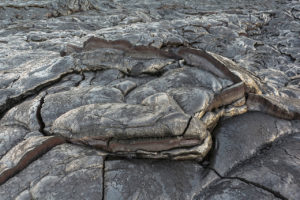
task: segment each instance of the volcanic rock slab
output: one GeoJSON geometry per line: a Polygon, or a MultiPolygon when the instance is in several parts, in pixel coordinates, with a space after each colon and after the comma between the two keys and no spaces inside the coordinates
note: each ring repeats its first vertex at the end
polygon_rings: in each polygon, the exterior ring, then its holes
{"type": "Polygon", "coordinates": [[[30,163],[55,146],[61,144],[65,142],[63,138],[52,136],[48,137],[34,136],[36,137],[31,137],[21,142],[14,147],[3,156],[0,161],[0,184],[3,184],[5,182],[24,168],[30,163]]]}
{"type": "Polygon", "coordinates": [[[118,89],[110,87],[104,87],[98,86],[100,87],[93,87],[75,88],[72,90],[50,94],[45,97],[43,106],[41,110],[41,116],[44,120],[45,126],[48,127],[52,125],[54,121],[61,115],[74,108],[85,105],[99,103],[123,103],[123,97],[122,93],[118,89]]]}
{"type": "Polygon", "coordinates": [[[191,199],[218,199],[222,198],[237,199],[243,199],[246,197],[252,199],[297,199],[298,195],[296,188],[300,188],[298,179],[299,169],[298,157],[299,153],[299,121],[288,121],[277,118],[258,112],[251,112],[228,119],[220,123],[214,132],[217,143],[208,158],[213,158],[210,165],[206,166],[205,162],[201,165],[188,161],[133,160],[126,160],[114,159],[106,161],[105,170],[105,196],[108,199],[126,199],[130,198],[151,199],[172,199],[176,198],[191,199]],[[252,128],[244,129],[241,125],[244,120],[250,123],[252,128]],[[188,187],[191,180],[193,182],[192,186],[188,187]],[[240,126],[241,132],[235,127],[240,126]],[[230,139],[235,137],[235,143],[230,139]],[[191,171],[193,171],[192,177],[189,177],[191,171]],[[281,170],[285,172],[278,172],[281,170]],[[172,187],[165,186],[172,185],[172,187]]]}
{"type": "Polygon", "coordinates": [[[102,174],[103,158],[99,152],[67,144],[63,144],[55,147],[37,160],[30,164],[29,166],[0,186],[1,199],[7,200],[12,199],[78,199],[82,199],[86,197],[86,191],[89,191],[88,199],[97,199],[102,198],[102,174]]]}
{"type": "MultiPolygon", "coordinates": [[[[212,143],[210,133],[205,129],[211,129],[221,116],[233,116],[247,111],[244,100],[246,88],[257,87],[254,80],[243,83],[242,79],[229,70],[233,68],[240,69],[229,62],[219,62],[217,58],[203,51],[184,47],[163,50],[153,47],[133,45],[125,40],[110,41],[98,38],[92,37],[83,43],[83,47],[67,46],[66,52],[61,51],[62,59],[49,68],[45,67],[33,73],[33,77],[44,77],[40,86],[34,86],[34,90],[38,92],[41,88],[47,87],[45,91],[33,99],[26,101],[7,112],[0,123],[4,126],[22,126],[31,131],[38,131],[48,135],[54,134],[59,135],[76,144],[83,144],[101,149],[108,153],[130,157],[163,158],[178,159],[195,159],[199,161],[203,159],[210,149],[212,143]],[[70,84],[61,92],[58,83],[65,85],[64,77],[74,74],[82,74],[82,79],[74,85],[70,84]],[[208,122],[204,117],[204,124],[201,119],[208,111],[213,113],[219,109],[218,116],[208,122]],[[110,75],[106,77],[106,82],[97,82],[92,85],[92,80],[96,79],[99,71],[110,75]],[[82,84],[85,80],[85,73],[97,72],[90,75],[89,83],[82,84]],[[46,71],[50,69],[50,79],[41,73],[46,71]],[[137,78],[142,79],[148,77],[143,83],[135,82],[137,78]],[[67,63],[68,69],[58,66],[63,66],[67,63]]],[[[8,97],[13,99],[17,103],[18,97],[8,97]]],[[[25,97],[31,94],[25,90],[25,97]]],[[[19,78],[18,83],[23,83],[19,78]]],[[[38,83],[34,78],[32,81],[38,83]]]]}
{"type": "Polygon", "coordinates": [[[112,198],[171,199],[299,199],[299,147],[300,49],[300,9],[298,1],[236,0],[221,1],[217,0],[167,0],[157,1],[117,0],[1,0],[0,8],[0,199],[108,199],[112,198]],[[138,160],[133,158],[156,158],[138,160]]]}
{"type": "Polygon", "coordinates": [[[243,182],[239,180],[233,180],[227,179],[229,180],[224,180],[218,181],[218,182],[214,184],[206,191],[202,193],[198,196],[193,199],[198,200],[204,199],[207,200],[229,199],[236,199],[236,200],[248,198],[253,199],[277,200],[281,199],[276,197],[272,194],[273,193],[268,192],[249,184],[243,182]]]}
{"type": "Polygon", "coordinates": [[[205,169],[196,163],[188,161],[168,161],[134,160],[111,160],[113,161],[106,161],[105,168],[106,173],[104,178],[105,182],[104,186],[105,198],[113,200],[118,199],[191,199],[203,188],[207,187],[212,182],[219,177],[212,171],[205,169]]]}
{"type": "Polygon", "coordinates": [[[232,171],[229,176],[235,177],[239,177],[249,181],[255,182],[259,184],[269,188],[273,191],[277,192],[288,199],[300,199],[299,185],[300,187],[300,156],[299,158],[300,150],[299,146],[300,142],[300,132],[289,136],[272,145],[269,149],[264,151],[259,155],[252,159],[244,163],[239,168],[232,171]]]}
{"type": "Polygon", "coordinates": [[[290,121],[285,120],[276,118],[262,113],[256,112],[248,112],[250,113],[243,114],[224,121],[220,123],[219,127],[214,130],[215,146],[211,156],[211,167],[218,171],[218,173],[224,176],[235,166],[239,164],[241,161],[246,160],[255,154],[261,147],[271,143],[275,140],[281,137],[292,133],[297,130],[290,121]]]}
{"type": "MultiPolygon", "coordinates": [[[[200,118],[208,111],[226,106],[244,97],[245,93],[244,83],[223,64],[212,56],[202,51],[188,48],[161,50],[157,48],[144,46],[136,46],[124,40],[109,41],[93,37],[84,42],[83,47],[69,46],[61,53],[64,57],[73,56],[78,66],[84,71],[103,70],[116,70],[125,75],[124,80],[111,88],[107,87],[103,88],[92,87],[96,93],[86,94],[89,89],[75,89],[64,92],[48,95],[45,99],[41,111],[41,116],[50,134],[56,134],[64,136],[74,143],[87,144],[118,155],[137,156],[152,158],[193,159],[202,160],[209,150],[211,145],[211,138],[200,118]],[[141,77],[146,76],[154,76],[153,79],[137,87],[133,80],[126,80],[126,77],[141,77]],[[82,96],[80,102],[75,98],[82,96]],[[69,102],[68,106],[64,106],[64,102],[69,102]],[[168,65],[174,65],[170,69],[168,65]]],[[[226,111],[227,115],[241,114],[235,111],[226,111]]]]}

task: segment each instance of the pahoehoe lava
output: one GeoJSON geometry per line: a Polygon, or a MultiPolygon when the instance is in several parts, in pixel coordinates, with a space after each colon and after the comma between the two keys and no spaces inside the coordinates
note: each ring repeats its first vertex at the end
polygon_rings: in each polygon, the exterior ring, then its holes
{"type": "Polygon", "coordinates": [[[293,1],[226,1],[205,0],[200,2],[191,0],[185,1],[170,0],[156,1],[56,0],[52,1],[24,0],[4,0],[0,6],[0,199],[205,199],[288,199],[300,199],[300,178],[300,136],[299,43],[300,11],[299,2],[293,1]]]}

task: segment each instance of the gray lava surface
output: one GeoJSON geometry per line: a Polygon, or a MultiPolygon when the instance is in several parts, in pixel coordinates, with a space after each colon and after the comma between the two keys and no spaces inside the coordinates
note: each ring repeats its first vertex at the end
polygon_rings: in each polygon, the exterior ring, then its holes
{"type": "Polygon", "coordinates": [[[164,0],[160,1],[114,0],[1,0],[0,5],[0,200],[63,199],[171,199],[237,199],[265,199],[300,200],[300,3],[296,0],[252,0],[201,0],[164,0]]]}

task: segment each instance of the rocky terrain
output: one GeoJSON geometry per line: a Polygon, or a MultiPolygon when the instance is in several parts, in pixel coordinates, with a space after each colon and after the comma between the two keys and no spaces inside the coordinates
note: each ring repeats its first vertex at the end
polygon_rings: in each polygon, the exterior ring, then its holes
{"type": "Polygon", "coordinates": [[[291,0],[254,1],[238,0],[187,0],[142,1],[132,0],[1,0],[0,6],[0,200],[17,199],[184,199],[268,199],[295,200],[300,199],[300,2],[291,0]]]}

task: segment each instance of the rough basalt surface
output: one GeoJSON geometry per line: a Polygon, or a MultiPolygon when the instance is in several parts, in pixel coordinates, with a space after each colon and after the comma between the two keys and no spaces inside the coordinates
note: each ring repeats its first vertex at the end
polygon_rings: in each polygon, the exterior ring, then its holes
{"type": "Polygon", "coordinates": [[[296,1],[220,1],[216,0],[194,1],[165,0],[157,1],[55,0],[2,0],[0,7],[0,199],[213,199],[300,199],[300,192],[300,99],[300,3],[296,1]]]}

